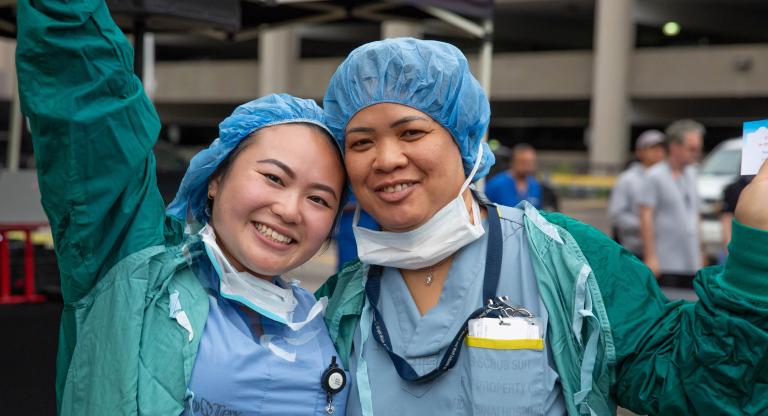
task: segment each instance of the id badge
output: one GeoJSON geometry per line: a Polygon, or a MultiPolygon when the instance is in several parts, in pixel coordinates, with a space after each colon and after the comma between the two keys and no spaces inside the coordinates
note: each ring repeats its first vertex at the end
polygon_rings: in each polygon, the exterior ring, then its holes
{"type": "Polygon", "coordinates": [[[485,318],[473,319],[468,322],[468,330],[467,345],[473,347],[500,349],[532,349],[539,350],[543,349],[544,325],[540,318],[532,317],[505,317],[501,318],[485,318]]]}

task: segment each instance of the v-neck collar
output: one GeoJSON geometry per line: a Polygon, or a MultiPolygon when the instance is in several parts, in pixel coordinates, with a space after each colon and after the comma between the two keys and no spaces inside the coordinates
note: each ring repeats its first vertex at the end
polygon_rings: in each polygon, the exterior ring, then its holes
{"type": "MultiPolygon", "coordinates": [[[[487,220],[482,220],[486,233],[482,237],[457,251],[448,272],[438,303],[425,314],[421,315],[399,270],[392,268],[385,268],[382,277],[381,292],[392,294],[380,298],[379,303],[386,325],[392,328],[398,328],[399,339],[392,339],[394,349],[406,358],[422,357],[436,354],[452,340],[459,326],[466,320],[467,295],[473,285],[482,280],[485,266],[485,251],[487,246],[487,220]],[[391,299],[391,305],[384,307],[385,298],[391,299]],[[394,309],[397,323],[391,319],[393,312],[389,309],[394,309]]],[[[469,305],[473,311],[481,305],[469,305]]]]}

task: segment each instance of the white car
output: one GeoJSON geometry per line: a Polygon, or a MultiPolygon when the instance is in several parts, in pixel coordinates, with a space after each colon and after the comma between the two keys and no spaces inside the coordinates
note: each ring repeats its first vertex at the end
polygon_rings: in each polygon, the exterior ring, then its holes
{"type": "Polygon", "coordinates": [[[742,138],[734,138],[722,142],[713,149],[703,161],[698,173],[697,188],[702,203],[700,212],[702,217],[701,230],[701,237],[705,251],[710,257],[717,258],[722,246],[722,231],[719,217],[721,208],[724,189],[739,178],[742,143],[742,138]]]}

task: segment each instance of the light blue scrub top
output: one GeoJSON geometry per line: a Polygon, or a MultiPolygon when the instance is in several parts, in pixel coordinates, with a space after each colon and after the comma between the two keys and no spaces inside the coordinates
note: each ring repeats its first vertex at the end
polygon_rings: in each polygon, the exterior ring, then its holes
{"type": "MultiPolygon", "coordinates": [[[[398,375],[387,353],[370,335],[363,348],[363,358],[367,364],[373,413],[377,415],[429,415],[438,414],[491,416],[496,415],[565,415],[566,410],[558,378],[546,338],[544,350],[501,350],[462,346],[458,364],[434,381],[420,384],[404,381],[398,375]]],[[[486,233],[483,237],[460,250],[454,258],[438,304],[422,317],[419,312],[398,269],[385,268],[381,279],[381,294],[377,306],[387,327],[394,351],[405,358],[418,374],[424,374],[435,368],[454,336],[471,313],[481,305],[487,243],[487,221],[483,221],[486,233]]],[[[540,297],[530,258],[521,209],[501,207],[502,217],[503,257],[498,295],[509,295],[509,305],[523,307],[546,322],[548,315],[540,297]]],[[[350,372],[353,377],[346,414],[356,416],[362,414],[358,382],[355,378],[358,366],[358,352],[361,347],[361,333],[359,325],[353,340],[354,350],[350,363],[350,372]]]]}
{"type": "MultiPolygon", "coordinates": [[[[240,308],[238,303],[220,297],[216,289],[208,286],[210,309],[188,388],[192,396],[186,404],[185,416],[306,415],[326,415],[327,396],[321,385],[321,376],[330,363],[332,356],[338,356],[328,333],[321,313],[297,332],[283,324],[261,317],[263,335],[257,338],[250,328],[250,319],[240,308]]],[[[315,302],[314,296],[296,285],[290,284],[298,304],[294,312],[294,322],[303,321],[315,302]]],[[[333,396],[334,416],[343,415],[349,389],[348,384],[343,391],[333,396]]],[[[287,284],[277,277],[273,282],[285,288],[287,284]]]]}

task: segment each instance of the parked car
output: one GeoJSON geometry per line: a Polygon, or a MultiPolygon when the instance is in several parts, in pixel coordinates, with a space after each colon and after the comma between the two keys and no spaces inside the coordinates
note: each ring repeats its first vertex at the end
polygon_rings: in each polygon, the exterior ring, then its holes
{"type": "Polygon", "coordinates": [[[712,258],[717,258],[722,246],[722,230],[719,218],[724,190],[728,185],[739,178],[741,157],[742,138],[734,138],[722,142],[712,150],[702,163],[698,174],[697,187],[702,203],[700,212],[702,217],[701,230],[701,237],[705,252],[712,258]]]}

